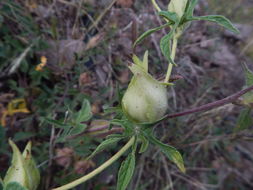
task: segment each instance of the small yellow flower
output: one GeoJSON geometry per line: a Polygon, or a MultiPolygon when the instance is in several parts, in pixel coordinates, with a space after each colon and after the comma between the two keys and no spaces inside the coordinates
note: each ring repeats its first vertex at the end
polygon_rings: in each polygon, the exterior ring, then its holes
{"type": "Polygon", "coordinates": [[[45,56],[41,56],[41,63],[36,66],[35,70],[38,71],[43,71],[43,69],[46,65],[47,61],[47,58],[45,56]]]}

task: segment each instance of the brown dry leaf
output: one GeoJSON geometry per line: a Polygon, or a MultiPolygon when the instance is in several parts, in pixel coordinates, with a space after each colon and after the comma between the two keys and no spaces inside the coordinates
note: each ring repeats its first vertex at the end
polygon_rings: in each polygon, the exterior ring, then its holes
{"type": "Polygon", "coordinates": [[[134,1],[135,0],[117,0],[116,4],[123,7],[128,8],[129,8],[133,5],[134,1]]]}
{"type": "Polygon", "coordinates": [[[95,47],[96,47],[101,40],[104,36],[104,33],[99,33],[101,34],[98,34],[92,37],[88,42],[85,48],[86,51],[95,47]]]}
{"type": "Polygon", "coordinates": [[[74,152],[73,149],[65,147],[65,148],[60,149],[56,149],[56,158],[55,160],[57,164],[66,168],[69,167],[69,166],[71,163],[74,152]]]}
{"type": "Polygon", "coordinates": [[[85,174],[88,169],[95,167],[95,163],[93,161],[89,160],[82,160],[84,161],[79,161],[75,163],[74,168],[74,169],[77,174],[85,174]]]}

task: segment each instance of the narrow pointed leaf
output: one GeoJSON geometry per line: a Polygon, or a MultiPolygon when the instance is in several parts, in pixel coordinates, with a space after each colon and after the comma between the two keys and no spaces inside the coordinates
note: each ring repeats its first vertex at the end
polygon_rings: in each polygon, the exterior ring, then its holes
{"type": "Polygon", "coordinates": [[[54,127],[64,128],[70,126],[59,121],[48,118],[45,118],[45,121],[50,124],[56,126],[54,127]]]}
{"type": "Polygon", "coordinates": [[[188,17],[192,17],[193,15],[194,9],[196,5],[198,2],[198,0],[189,0],[186,6],[185,16],[188,17]]]}
{"type": "Polygon", "coordinates": [[[253,73],[244,62],[243,65],[243,66],[245,74],[246,84],[248,87],[252,85],[253,85],[253,73]]]}
{"type": "Polygon", "coordinates": [[[184,174],[186,170],[185,169],[183,159],[181,155],[174,147],[164,144],[158,140],[152,135],[148,137],[150,138],[149,139],[153,144],[157,145],[168,158],[171,161],[177,165],[180,170],[181,170],[184,174]]]}
{"type": "Polygon", "coordinates": [[[219,15],[209,15],[207,16],[203,16],[187,18],[188,21],[198,20],[199,21],[201,20],[213,22],[220,25],[234,33],[238,34],[240,33],[238,29],[234,26],[233,25],[226,17],[219,15]]]}
{"type": "Polygon", "coordinates": [[[80,110],[78,112],[76,117],[76,121],[75,122],[77,123],[89,120],[91,117],[92,116],[90,104],[88,100],[84,100],[82,104],[82,106],[80,110]]]}
{"type": "Polygon", "coordinates": [[[103,141],[93,152],[89,157],[90,158],[91,158],[99,152],[103,151],[104,149],[108,148],[108,147],[113,145],[119,141],[124,137],[120,136],[122,137],[117,136],[116,137],[112,137],[103,141]]]}
{"type": "Polygon", "coordinates": [[[169,33],[163,37],[162,38],[160,41],[160,48],[163,54],[167,59],[170,63],[176,65],[175,63],[171,58],[171,42],[170,44],[172,37],[173,39],[173,35],[178,25],[178,24],[179,23],[175,24],[169,33]]]}
{"type": "Polygon", "coordinates": [[[169,21],[171,21],[173,24],[177,22],[178,21],[178,17],[176,13],[171,12],[167,11],[160,11],[158,14],[163,17],[169,21]]]}
{"type": "Polygon", "coordinates": [[[126,159],[121,165],[118,175],[117,188],[117,190],[125,190],[127,187],[133,175],[135,167],[135,154],[131,153],[130,153],[126,159]]]}
{"type": "MultiPolygon", "coordinates": [[[[244,71],[246,83],[247,88],[248,87],[252,85],[253,85],[253,72],[248,68],[246,64],[243,64],[244,71]]],[[[247,106],[252,107],[253,103],[253,92],[251,91],[243,95],[243,101],[242,99],[243,104],[245,104],[247,106]]]]}
{"type": "Polygon", "coordinates": [[[139,152],[140,153],[142,153],[146,151],[149,145],[149,141],[143,136],[140,137],[141,141],[141,146],[139,152]]]}
{"type": "Polygon", "coordinates": [[[134,43],[134,47],[139,43],[143,41],[144,39],[145,38],[155,32],[161,30],[161,29],[166,27],[167,25],[168,27],[168,24],[164,24],[164,25],[151,29],[145,32],[139,37],[138,38],[134,43]]]}
{"type": "Polygon", "coordinates": [[[234,127],[234,132],[238,132],[246,129],[252,126],[253,124],[253,122],[251,114],[251,108],[247,108],[247,109],[242,110],[237,121],[237,124],[235,128],[234,127]]]}

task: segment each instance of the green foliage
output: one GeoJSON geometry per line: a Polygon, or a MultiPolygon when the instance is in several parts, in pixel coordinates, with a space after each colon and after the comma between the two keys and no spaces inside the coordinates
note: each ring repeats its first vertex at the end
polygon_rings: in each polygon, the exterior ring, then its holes
{"type": "Polygon", "coordinates": [[[193,20],[201,21],[201,20],[213,22],[220,25],[221,26],[237,34],[239,34],[240,33],[238,29],[233,26],[233,25],[228,19],[223,16],[219,15],[210,15],[206,16],[192,17],[187,18],[187,21],[195,21],[193,20]]]}
{"type": "MultiPolygon", "coordinates": [[[[198,1],[197,0],[193,0],[191,1],[187,1],[183,15],[179,19],[179,15],[175,12],[171,12],[171,10],[181,12],[181,6],[177,5],[178,2],[170,2],[175,4],[168,6],[172,9],[169,11],[162,11],[158,12],[159,16],[163,17],[167,23],[159,27],[149,30],[145,32],[135,41],[134,46],[141,42],[142,40],[154,32],[155,32],[163,28],[170,27],[170,32],[166,35],[161,38],[160,43],[160,47],[163,54],[167,59],[169,62],[175,65],[175,63],[173,59],[171,59],[171,40],[173,40],[179,37],[183,31],[185,24],[192,21],[197,20],[204,20],[217,23],[218,24],[233,32],[238,34],[239,33],[238,29],[234,27],[232,23],[226,18],[224,16],[216,15],[201,16],[197,17],[193,16],[194,9],[198,1]]],[[[181,3],[185,3],[183,2],[178,3],[184,5],[181,3]]]]}
{"type": "MultiPolygon", "coordinates": [[[[122,190],[126,189],[134,173],[135,165],[135,158],[137,143],[140,143],[139,154],[146,151],[150,143],[157,145],[170,161],[172,161],[183,172],[185,172],[184,161],[179,151],[175,148],[169,145],[163,143],[154,137],[151,129],[158,123],[166,118],[166,117],[147,123],[137,123],[129,118],[125,111],[121,106],[122,93],[118,87],[119,106],[111,109],[112,112],[116,112],[114,119],[110,120],[110,126],[114,125],[121,126],[124,130],[123,134],[108,136],[96,149],[91,142],[96,140],[86,136],[81,136],[87,129],[89,120],[92,118],[91,107],[88,96],[82,96],[77,88],[71,88],[78,79],[79,74],[85,70],[80,64],[73,72],[78,76],[73,76],[72,81],[67,83],[57,81],[55,85],[49,86],[59,78],[63,80],[62,76],[53,77],[50,70],[46,69],[42,72],[37,72],[34,65],[29,66],[38,51],[44,48],[43,38],[32,39],[27,37],[41,35],[37,25],[33,21],[31,15],[27,14],[22,7],[14,2],[7,0],[0,8],[0,27],[4,27],[1,31],[0,52],[0,71],[11,71],[12,74],[20,73],[28,78],[28,83],[29,89],[20,86],[16,80],[9,80],[9,87],[21,97],[27,97],[33,100],[31,107],[34,113],[31,113],[30,122],[39,117],[41,119],[36,132],[18,132],[14,137],[15,140],[22,140],[33,137],[37,134],[36,138],[48,138],[50,134],[55,134],[53,142],[43,142],[36,147],[38,158],[42,162],[48,159],[48,149],[55,147],[70,147],[74,150],[77,161],[86,158],[91,149],[95,151],[87,158],[92,158],[98,153],[115,144],[124,139],[131,137],[137,138],[126,158],[122,163],[118,173],[117,189],[122,190]],[[17,25],[19,38],[12,38],[8,24],[8,18],[14,18],[17,25]],[[25,44],[21,39],[30,39],[25,44]],[[84,147],[82,142],[86,142],[84,147]],[[46,150],[44,154],[42,150],[46,150]]],[[[155,32],[165,28],[170,30],[160,41],[160,48],[162,53],[166,58],[170,64],[176,65],[174,60],[171,55],[174,50],[172,48],[172,42],[177,40],[190,22],[203,20],[216,23],[233,32],[237,33],[239,32],[227,18],[218,15],[198,16],[193,16],[194,9],[198,1],[196,0],[187,1],[183,15],[179,16],[176,12],[166,11],[161,11],[157,14],[162,17],[166,22],[165,24],[149,30],[145,32],[135,41],[134,46],[140,43],[147,37],[155,32]]],[[[13,156],[12,165],[8,171],[5,180],[7,184],[4,189],[9,190],[34,190],[38,187],[40,177],[38,171],[31,155],[31,145],[28,144],[22,156],[16,145],[10,142],[14,153],[13,156]]],[[[237,125],[235,129],[236,132],[247,128],[252,125],[251,108],[246,108],[240,114],[237,125]]],[[[133,56],[133,60],[136,65],[146,72],[148,72],[148,52],[146,51],[142,60],[135,55],[133,56]]],[[[55,39],[59,39],[59,33],[57,27],[57,20],[53,20],[49,34],[55,39]]],[[[5,130],[0,125],[0,151],[7,150],[5,146],[5,130]]],[[[246,80],[248,86],[253,84],[253,74],[247,67],[246,72],[246,80]]],[[[247,93],[244,99],[251,103],[252,98],[252,93],[247,93]]],[[[145,116],[150,116],[149,109],[145,109],[145,116]]],[[[73,179],[78,176],[71,174],[68,178],[73,179]]],[[[65,181],[57,178],[55,181],[59,181],[59,183],[65,183],[65,181]]],[[[64,175],[68,172],[68,168],[64,168],[64,175]]],[[[159,83],[161,86],[169,83],[159,83]]],[[[156,91],[150,90],[151,95],[156,91]]],[[[68,75],[63,71],[63,76],[68,75]]],[[[55,175],[63,174],[60,172],[55,175]]],[[[136,90],[139,91],[140,87],[136,90]]]]}
{"type": "Polygon", "coordinates": [[[174,147],[164,144],[155,138],[151,132],[147,133],[146,134],[147,138],[151,141],[150,142],[158,146],[167,157],[168,159],[177,165],[180,170],[184,173],[185,173],[185,170],[184,163],[183,159],[181,155],[174,147]]]}
{"type": "Polygon", "coordinates": [[[167,59],[170,63],[176,65],[174,61],[173,59],[172,61],[171,54],[171,39],[174,37],[176,28],[177,28],[177,25],[175,25],[169,33],[163,37],[162,38],[160,41],[160,48],[163,54],[167,59]]]}
{"type": "MultiPolygon", "coordinates": [[[[234,128],[234,132],[238,132],[247,129],[253,125],[252,112],[253,97],[253,93],[252,91],[247,93],[243,96],[242,103],[246,108],[243,109],[240,113],[239,118],[238,116],[236,127],[234,128]]],[[[253,72],[248,68],[246,64],[243,64],[244,71],[245,75],[246,86],[248,87],[253,85],[253,72]]]]}
{"type": "Polygon", "coordinates": [[[66,116],[69,118],[64,118],[65,121],[61,121],[48,118],[45,118],[45,121],[55,126],[55,127],[63,129],[63,132],[62,132],[57,140],[57,142],[65,142],[68,138],[69,137],[77,135],[83,132],[84,132],[87,127],[87,125],[82,123],[83,122],[88,121],[92,116],[90,104],[88,101],[89,100],[84,99],[82,103],[82,105],[80,109],[75,113],[71,110],[68,112],[70,116],[66,116]]]}
{"type": "Polygon", "coordinates": [[[76,123],[79,123],[84,121],[88,121],[92,116],[91,109],[89,101],[85,99],[82,104],[82,106],[80,110],[75,114],[73,119],[74,119],[76,123]]]}
{"type": "Polygon", "coordinates": [[[149,144],[149,140],[144,136],[141,136],[139,137],[141,142],[141,146],[139,150],[139,152],[140,154],[145,152],[148,148],[149,144]]]}
{"type": "Polygon", "coordinates": [[[246,129],[250,127],[251,125],[252,127],[253,122],[251,114],[252,113],[252,109],[250,108],[246,108],[241,111],[237,121],[236,127],[234,128],[234,132],[238,132],[246,129]]]}
{"type": "Polygon", "coordinates": [[[198,2],[198,0],[189,0],[187,3],[185,11],[185,15],[184,13],[182,21],[183,20],[186,18],[192,17],[193,15],[194,9],[198,2]]]}
{"type": "Polygon", "coordinates": [[[127,187],[133,175],[135,167],[135,151],[134,151],[128,155],[125,161],[123,161],[119,170],[118,175],[117,186],[117,190],[125,190],[127,187]]]}
{"type": "Polygon", "coordinates": [[[172,23],[169,24],[174,24],[178,22],[178,17],[176,13],[174,13],[167,11],[161,11],[157,14],[162,17],[163,17],[172,23]]]}
{"type": "Polygon", "coordinates": [[[134,43],[134,47],[135,46],[140,43],[147,37],[153,33],[162,29],[166,27],[167,25],[168,27],[168,24],[164,24],[164,25],[151,29],[145,32],[139,37],[138,38],[134,43]]]}
{"type": "Polygon", "coordinates": [[[95,155],[101,151],[102,151],[107,148],[116,143],[124,138],[122,135],[115,135],[111,136],[108,136],[106,140],[105,140],[98,146],[97,147],[89,157],[90,158],[91,158],[95,155]]]}

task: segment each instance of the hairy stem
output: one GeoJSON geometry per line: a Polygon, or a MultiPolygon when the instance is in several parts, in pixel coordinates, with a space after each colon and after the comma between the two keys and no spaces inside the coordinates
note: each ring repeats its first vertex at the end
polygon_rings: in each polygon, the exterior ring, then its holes
{"type": "Polygon", "coordinates": [[[210,103],[200,106],[196,108],[191,109],[181,112],[180,112],[173,114],[169,114],[165,116],[163,120],[171,118],[174,118],[187,115],[198,112],[207,111],[224,105],[227,104],[235,102],[237,99],[245,94],[250,91],[253,90],[253,86],[251,86],[234,94],[223,99],[210,103]]]}
{"type": "Polygon", "coordinates": [[[70,183],[57,188],[51,189],[54,190],[67,190],[72,188],[90,179],[101,172],[113,163],[129,149],[133,144],[135,140],[135,137],[132,137],[122,149],[121,149],[113,156],[99,167],[88,174],[70,183]]]}
{"type": "MultiPolygon", "coordinates": [[[[174,34],[173,41],[171,52],[171,59],[174,61],[176,54],[177,45],[178,41],[176,36],[174,34]]],[[[165,83],[169,82],[169,81],[171,74],[173,66],[173,64],[171,63],[169,63],[165,79],[164,81],[165,83]]]]}

